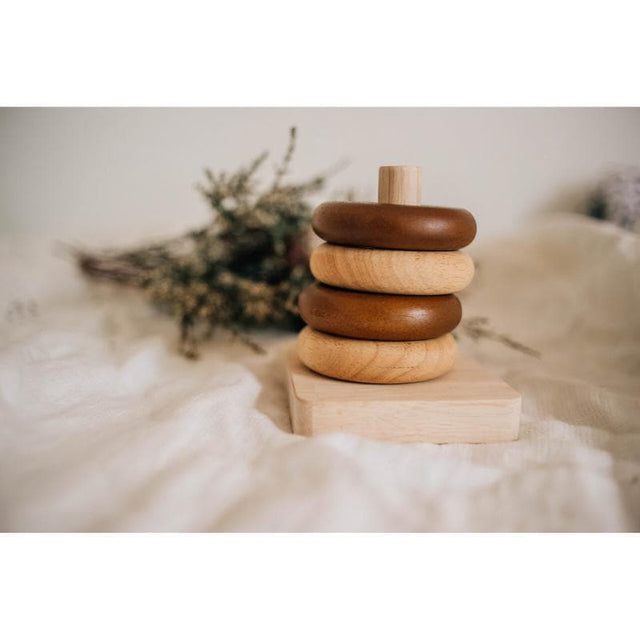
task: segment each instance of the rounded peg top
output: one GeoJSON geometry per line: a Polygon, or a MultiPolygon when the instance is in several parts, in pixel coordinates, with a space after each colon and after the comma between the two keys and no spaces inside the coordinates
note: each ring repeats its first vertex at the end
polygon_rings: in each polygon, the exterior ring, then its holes
{"type": "Polygon", "coordinates": [[[421,168],[417,166],[411,166],[401,165],[399,166],[381,166],[379,169],[378,192],[378,202],[382,203],[408,205],[421,205],[421,168]]]}

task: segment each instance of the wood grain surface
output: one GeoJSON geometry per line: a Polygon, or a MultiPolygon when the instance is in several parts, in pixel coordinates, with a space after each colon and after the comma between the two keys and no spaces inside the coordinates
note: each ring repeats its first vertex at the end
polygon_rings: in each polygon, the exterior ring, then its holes
{"type": "Polygon", "coordinates": [[[327,202],[316,207],[312,219],[312,227],[316,234],[327,242],[348,246],[391,249],[448,251],[461,249],[472,242],[476,234],[476,223],[474,217],[466,209],[461,209],[381,203],[327,202]]]}
{"type": "Polygon", "coordinates": [[[297,353],[303,363],[312,370],[329,377],[356,382],[383,384],[393,384],[422,381],[432,379],[447,373],[454,366],[457,349],[456,341],[450,333],[431,340],[411,341],[379,341],[361,340],[336,336],[317,331],[306,326],[299,335],[297,342],[297,353]]]}
{"type": "Polygon", "coordinates": [[[314,283],[305,288],[299,298],[298,306],[302,317],[309,326],[323,332],[353,338],[388,341],[405,341],[433,339],[451,331],[460,323],[462,313],[461,305],[456,295],[421,296],[368,293],[339,289],[318,283],[314,283]]]}
{"type": "Polygon", "coordinates": [[[421,167],[417,166],[399,165],[392,166],[383,166],[379,167],[378,176],[378,202],[383,203],[390,203],[412,205],[419,205],[421,201],[421,167]]]}
{"type": "Polygon", "coordinates": [[[471,282],[474,272],[473,262],[467,254],[460,251],[406,251],[349,247],[325,243],[316,248],[311,254],[310,265],[314,277],[324,283],[336,287],[361,291],[385,293],[419,295],[439,295],[459,292],[471,282]]]}
{"type": "Polygon", "coordinates": [[[403,385],[356,384],[319,375],[302,364],[292,348],[286,363],[292,426],[294,433],[308,436],[334,432],[348,431],[367,438],[404,443],[422,442],[441,443],[492,443],[517,440],[519,431],[521,400],[520,394],[473,359],[463,354],[458,357],[455,366],[449,373],[433,380],[403,385]]]}

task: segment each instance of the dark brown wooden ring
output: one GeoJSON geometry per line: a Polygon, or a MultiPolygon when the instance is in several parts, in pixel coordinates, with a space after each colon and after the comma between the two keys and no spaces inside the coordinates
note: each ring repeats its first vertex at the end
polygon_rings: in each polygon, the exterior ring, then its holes
{"type": "Polygon", "coordinates": [[[316,282],[305,288],[299,296],[299,310],[305,322],[314,329],[327,333],[347,337],[372,340],[393,341],[425,340],[438,337],[453,330],[461,320],[462,310],[458,299],[454,294],[429,296],[395,295],[357,292],[332,287],[316,282]]]}
{"type": "Polygon", "coordinates": [[[375,203],[335,202],[328,202],[322,204],[315,209],[312,219],[312,226],[315,233],[327,242],[349,246],[409,250],[425,250],[444,251],[461,249],[472,242],[476,234],[476,222],[471,213],[462,209],[375,203]]]}

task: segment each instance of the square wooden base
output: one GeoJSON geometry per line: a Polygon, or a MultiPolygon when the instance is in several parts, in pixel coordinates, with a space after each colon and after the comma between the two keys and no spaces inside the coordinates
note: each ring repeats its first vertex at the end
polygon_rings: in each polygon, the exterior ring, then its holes
{"type": "Polygon", "coordinates": [[[460,443],[490,443],[517,440],[519,431],[521,395],[470,357],[460,355],[453,370],[441,378],[424,382],[395,385],[375,385],[334,380],[315,373],[303,365],[292,349],[287,358],[287,375],[291,418],[294,434],[312,435],[336,431],[348,431],[370,438],[400,442],[460,443]]]}

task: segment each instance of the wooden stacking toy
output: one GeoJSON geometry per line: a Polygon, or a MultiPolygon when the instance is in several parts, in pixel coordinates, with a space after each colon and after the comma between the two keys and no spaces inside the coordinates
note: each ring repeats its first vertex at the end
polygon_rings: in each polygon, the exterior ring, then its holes
{"type": "Polygon", "coordinates": [[[382,167],[379,173],[379,203],[325,203],[314,212],[312,225],[318,235],[328,241],[312,253],[310,263],[312,273],[322,284],[308,287],[300,296],[300,313],[308,325],[298,339],[298,356],[307,367],[325,376],[357,382],[387,384],[415,382],[432,379],[449,372],[455,363],[456,343],[450,333],[461,320],[461,307],[455,295],[470,283],[474,273],[473,261],[461,249],[472,241],[476,232],[475,220],[468,211],[420,206],[419,168],[382,167]]]}
{"type": "Polygon", "coordinates": [[[296,351],[288,359],[289,394],[293,431],[306,435],[346,429],[373,438],[403,441],[453,442],[494,442],[517,439],[521,398],[513,389],[468,358],[457,358],[457,344],[451,333],[461,320],[462,308],[456,294],[472,281],[474,270],[472,259],[462,251],[476,236],[476,222],[468,210],[420,206],[420,171],[418,167],[380,167],[378,203],[331,202],[320,205],[313,214],[312,227],[325,242],[311,254],[311,271],[318,281],[302,291],[299,301],[300,314],[307,324],[297,339],[296,351]]]}

